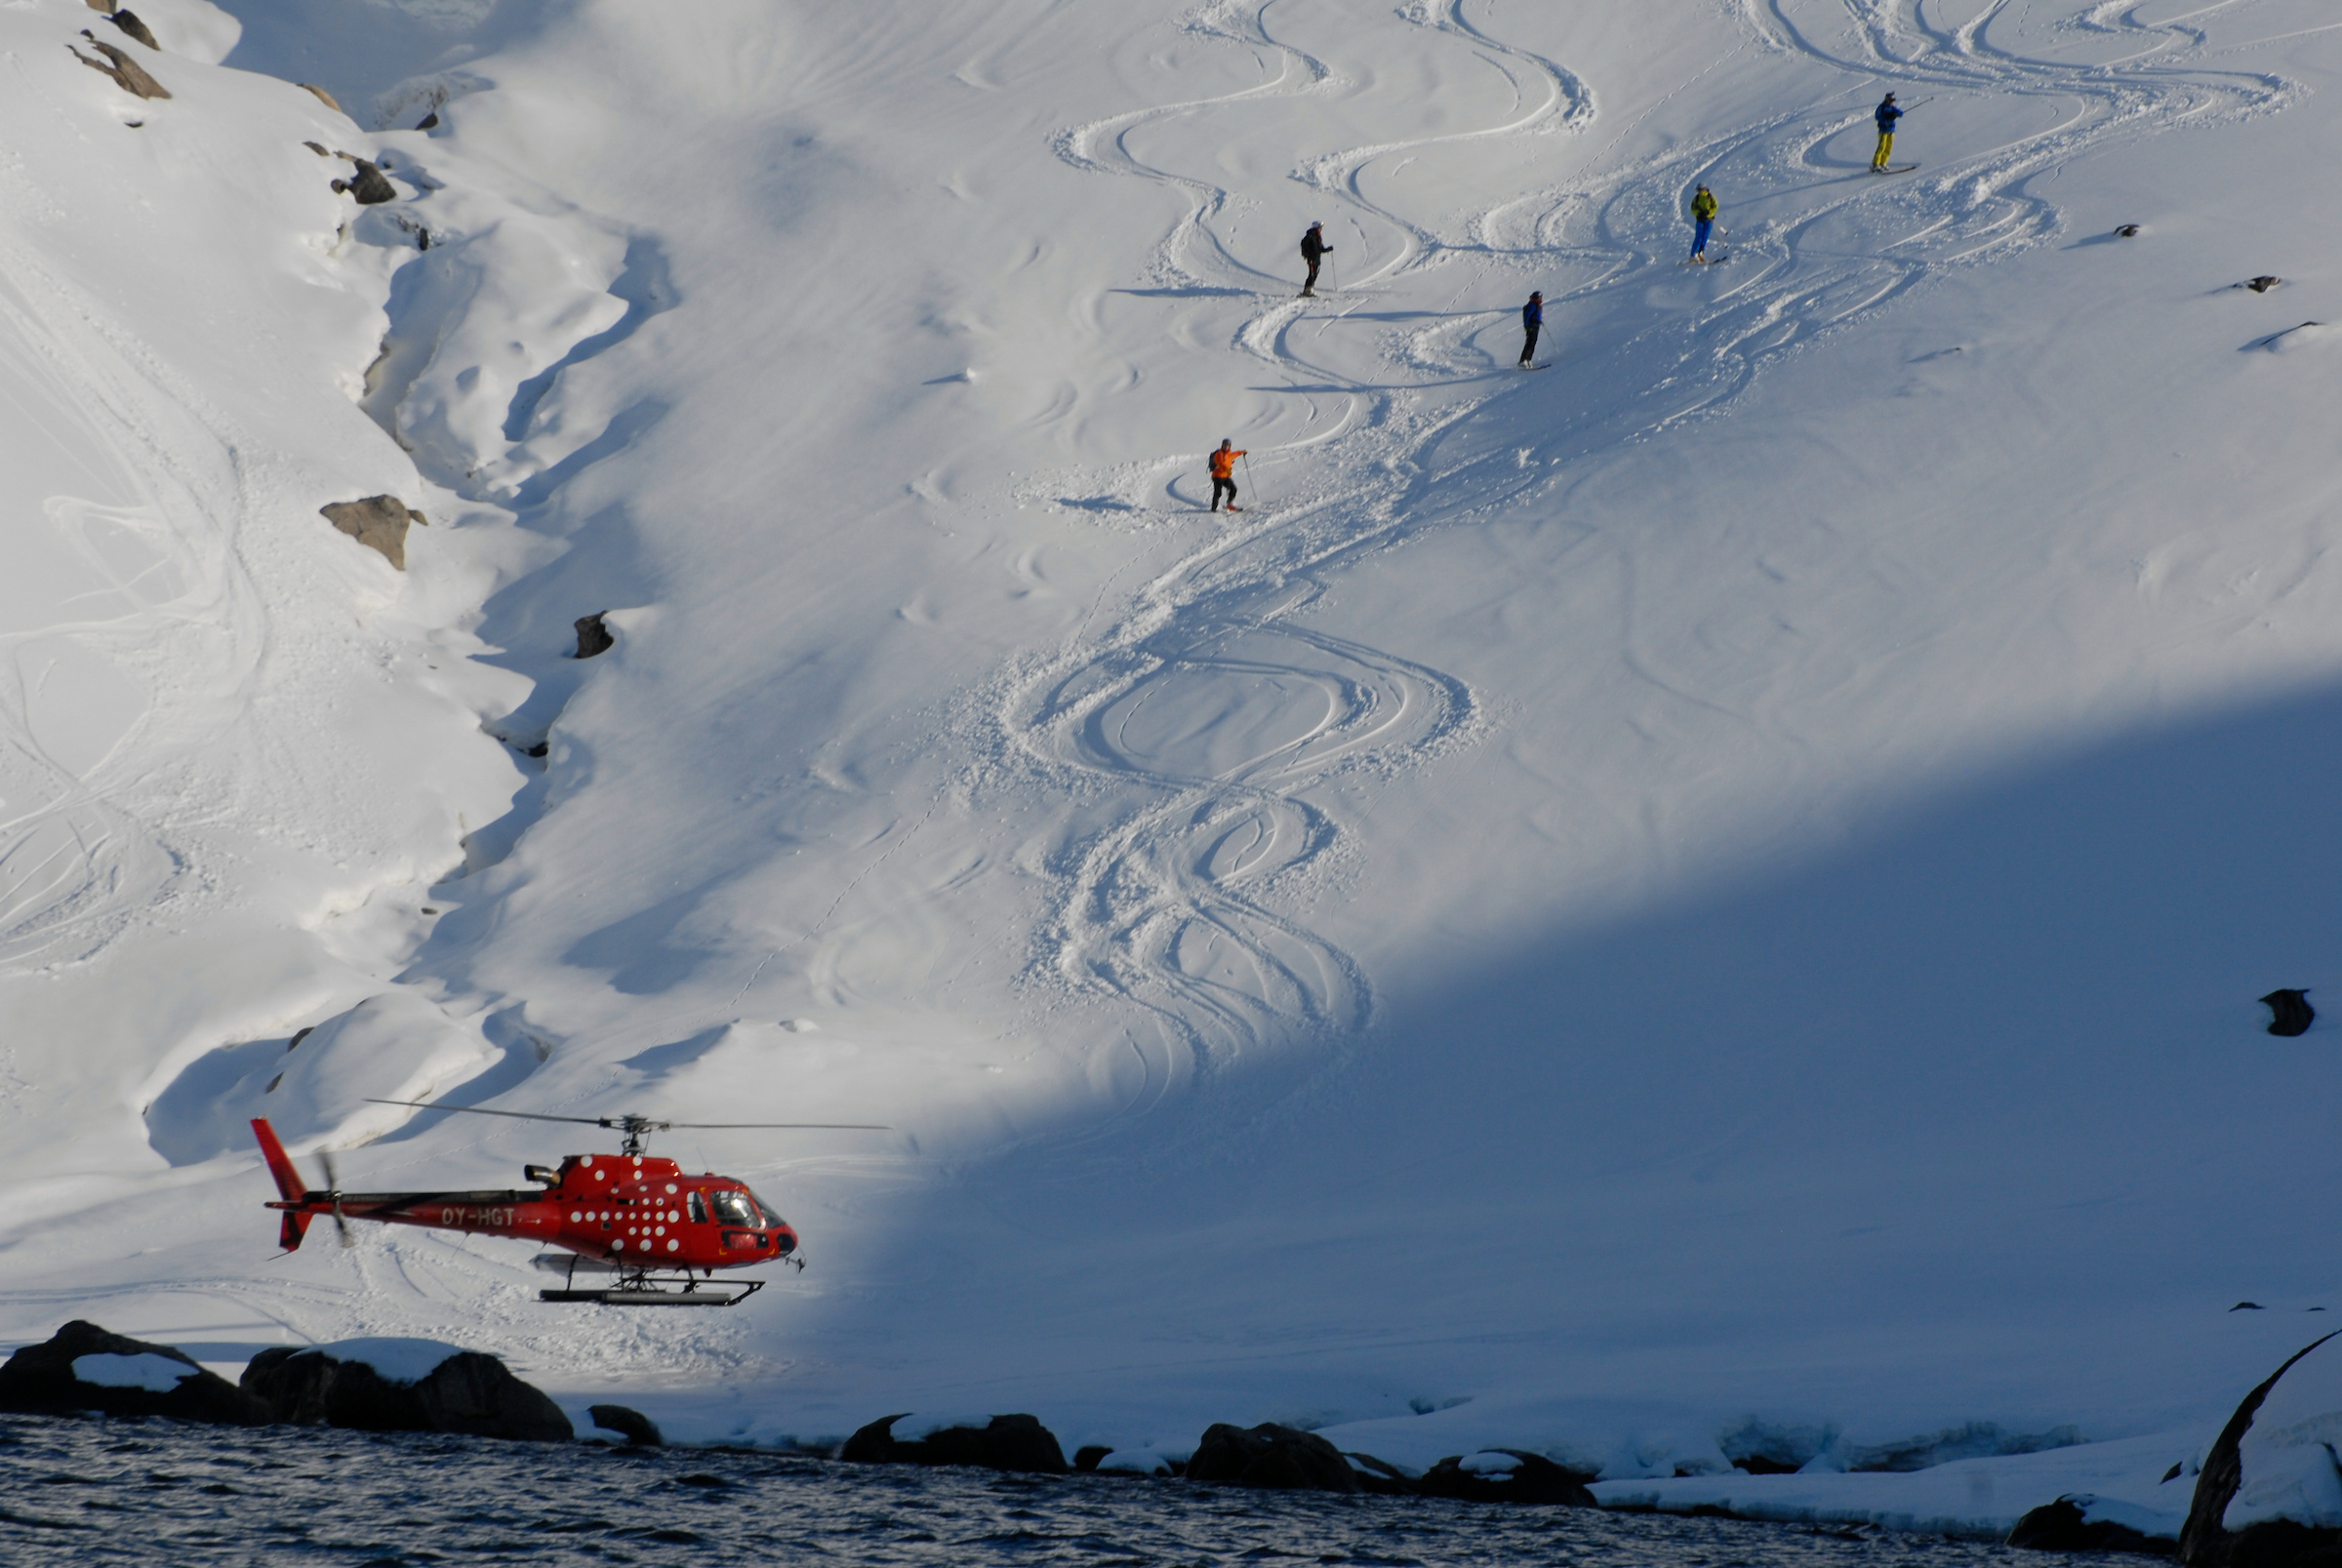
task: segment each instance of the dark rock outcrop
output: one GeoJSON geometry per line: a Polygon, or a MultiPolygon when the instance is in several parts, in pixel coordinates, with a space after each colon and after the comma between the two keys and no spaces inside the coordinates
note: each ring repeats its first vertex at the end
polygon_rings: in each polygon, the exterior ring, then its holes
{"type": "Polygon", "coordinates": [[[2113,1551],[2168,1556],[2175,1554],[2176,1544],[2168,1538],[2152,1537],[2111,1520],[2087,1520],[2082,1507],[2070,1494],[2030,1510],[2017,1521],[2003,1544],[2013,1548],[2046,1551],[2113,1551]]]}
{"type": "Polygon", "coordinates": [[[320,508],[321,514],[338,530],[384,555],[395,569],[404,570],[405,540],[410,523],[427,526],[427,520],[421,512],[412,510],[396,498],[385,494],[352,502],[332,503],[320,508]]]}
{"type": "Polygon", "coordinates": [[[248,1426],[264,1424],[270,1417],[262,1402],[199,1366],[181,1349],[119,1336],[84,1320],[65,1323],[49,1341],[18,1349],[0,1369],[0,1412],[52,1414],[96,1411],[110,1415],[161,1416],[182,1421],[248,1426]],[[132,1357],[151,1355],[184,1365],[184,1375],[173,1375],[173,1387],[116,1387],[85,1381],[75,1373],[75,1360],[94,1355],[132,1357]]]}
{"type": "Polygon", "coordinates": [[[2246,289],[2256,293],[2265,293],[2281,285],[2283,280],[2276,275],[2259,275],[2231,287],[2246,289]]]}
{"type": "Polygon", "coordinates": [[[596,657],[615,646],[615,639],[604,623],[605,612],[598,612],[579,619],[573,623],[578,642],[573,658],[582,660],[596,657]]]}
{"type": "Polygon", "coordinates": [[[109,20],[128,36],[151,50],[160,51],[160,45],[149,28],[135,13],[125,9],[118,9],[108,12],[109,20]]]}
{"type": "Polygon", "coordinates": [[[894,1438],[891,1426],[909,1413],[898,1413],[870,1423],[849,1437],[836,1456],[842,1461],[856,1463],[965,1466],[1011,1471],[1061,1474],[1070,1471],[1057,1438],[1030,1414],[995,1415],[985,1427],[956,1427],[942,1428],[914,1442],[894,1438]]]}
{"type": "Polygon", "coordinates": [[[1207,1428],[1186,1469],[1187,1479],[1267,1489],[1304,1489],[1353,1493],[1362,1490],[1357,1473],[1331,1441],[1312,1433],[1268,1422],[1248,1429],[1218,1423],[1207,1428]]]}
{"type": "Polygon", "coordinates": [[[386,203],[397,199],[397,191],[375,162],[361,158],[352,160],[356,171],[349,180],[331,181],[334,191],[350,193],[360,205],[386,203]]]}
{"type": "Polygon", "coordinates": [[[1373,1456],[1344,1451],[1344,1457],[1352,1465],[1363,1492],[1376,1495],[1414,1495],[1417,1490],[1417,1480],[1395,1467],[1373,1456]]]}
{"type": "Polygon", "coordinates": [[[1101,1462],[1113,1451],[1109,1447],[1102,1445],[1086,1445],[1078,1449],[1072,1460],[1072,1470],[1083,1473],[1096,1472],[1101,1462]]]}
{"type": "Polygon", "coordinates": [[[1463,1468],[1464,1455],[1442,1459],[1420,1478],[1415,1488],[1421,1495],[1473,1501],[1595,1508],[1598,1505],[1585,1482],[1591,1478],[1565,1468],[1538,1454],[1500,1448],[1484,1452],[1504,1453],[1519,1463],[1503,1476],[1463,1468]]]}
{"type": "Polygon", "coordinates": [[[2241,1444],[2261,1405],[2283,1374],[2304,1357],[2336,1335],[2328,1333],[2293,1354],[2267,1379],[2247,1393],[2215,1440],[2202,1463],[2179,1543],[2179,1560],[2187,1568],[2245,1568],[2248,1559],[2233,1554],[2245,1535],[2232,1535],[2225,1526],[2225,1513],[2242,1482],[2241,1444]]]}
{"type": "Polygon", "coordinates": [[[630,1446],[664,1447],[663,1435],[656,1424],[642,1414],[627,1407],[606,1404],[588,1406],[588,1414],[596,1427],[617,1432],[626,1437],[630,1446]]]}
{"type": "Polygon", "coordinates": [[[109,77],[127,92],[143,100],[167,100],[174,97],[119,47],[97,39],[84,28],[82,35],[105,60],[93,60],[67,45],[76,60],[109,77]]]}
{"type": "Polygon", "coordinates": [[[2273,1017],[2267,1027],[2268,1034],[2283,1037],[2297,1036],[2307,1031],[2315,1018],[2315,1011],[2307,1001],[2305,989],[2281,988],[2264,995],[2260,1000],[2271,1008],[2273,1017]]]}
{"type": "Polygon", "coordinates": [[[570,1422],[548,1396],[512,1375],[496,1357],[466,1350],[450,1355],[424,1377],[412,1384],[391,1383],[363,1362],[338,1360],[317,1349],[276,1347],[254,1357],[241,1379],[244,1389],[262,1399],[275,1422],[384,1431],[439,1431],[507,1439],[567,1442],[576,1436],[570,1422]]]}
{"type": "Polygon", "coordinates": [[[2134,223],[2125,223],[2117,226],[2113,231],[2114,235],[2118,237],[2128,238],[2137,237],[2141,230],[2141,225],[2134,223]]]}

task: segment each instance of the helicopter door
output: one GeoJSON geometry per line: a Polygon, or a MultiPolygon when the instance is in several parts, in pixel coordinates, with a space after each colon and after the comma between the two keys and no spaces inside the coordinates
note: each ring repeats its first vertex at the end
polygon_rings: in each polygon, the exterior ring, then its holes
{"type": "Polygon", "coordinates": [[[703,1194],[699,1189],[692,1189],[688,1195],[688,1209],[690,1220],[695,1223],[704,1224],[708,1223],[708,1215],[703,1194]]]}

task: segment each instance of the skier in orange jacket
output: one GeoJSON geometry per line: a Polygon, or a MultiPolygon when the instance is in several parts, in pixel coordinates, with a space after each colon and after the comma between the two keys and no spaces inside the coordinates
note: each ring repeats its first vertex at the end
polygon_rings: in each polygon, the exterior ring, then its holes
{"type": "Polygon", "coordinates": [[[1232,439],[1224,438],[1220,448],[1210,453],[1210,469],[1213,486],[1211,510],[1218,512],[1224,490],[1230,513],[1243,509],[1235,505],[1236,486],[1232,476],[1235,461],[1247,455],[1245,451],[1233,448],[1232,439]]]}

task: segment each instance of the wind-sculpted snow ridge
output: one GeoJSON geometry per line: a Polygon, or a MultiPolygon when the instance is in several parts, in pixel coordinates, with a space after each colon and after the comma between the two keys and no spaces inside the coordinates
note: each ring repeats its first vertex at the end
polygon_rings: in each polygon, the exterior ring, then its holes
{"type": "MultiPolygon", "coordinates": [[[[2202,66],[2202,33],[2110,9],[2089,23],[2142,48],[2110,63],[2073,63],[1996,46],[1997,6],[1957,27],[1936,26],[1913,0],[1744,0],[1738,11],[1757,47],[1866,76],[1866,85],[1619,165],[1597,155],[1569,179],[1488,205],[1445,226],[1374,195],[1375,174],[1440,144],[1583,133],[1597,125],[1595,93],[1570,67],[1511,44],[1469,17],[1462,0],[1402,10],[1431,44],[1467,47],[1511,84],[1510,111],[1488,125],[1359,144],[1308,159],[1290,176],[1349,212],[1346,257],[1390,236],[1321,315],[1291,300],[1222,237],[1243,205],[1226,183],[1133,144],[1138,133],[1236,111],[1264,99],[1333,93],[1351,80],[1338,48],[1301,49],[1273,32],[1270,6],[1202,7],[1182,26],[1260,57],[1264,81],[1230,94],[1140,109],[1059,133],[1058,155],[1087,171],[1151,180],[1181,192],[1188,209],[1156,242],[1145,273],[1153,293],[1190,297],[1198,339],[1259,290],[1226,340],[1310,403],[1306,432],[1281,444],[1277,504],[1171,566],[1021,680],[1002,719],[1030,756],[1103,785],[1144,784],[1157,794],[1066,853],[1053,960],[1060,975],[1144,1003],[1203,1058],[1282,1034],[1339,1039],[1367,1021],[1372,990],[1362,966],[1288,913],[1300,874],[1341,840],[1342,815],[1314,788],[1340,768],[1406,766],[1472,733],[1475,706],[1465,684],[1392,652],[1314,634],[1293,624],[1343,565],[1525,494],[1575,460],[1723,411],[1768,362],[1884,307],[1943,268],[1984,263],[2049,239],[2063,221],[2035,177],[2107,141],[2276,110],[2288,90],[2274,78],[2202,66]],[[1902,87],[1904,99],[2019,97],[2056,105],[2052,126],[2005,138],[1911,181],[1869,174],[1871,81],[1902,87]],[[1535,446],[1519,445],[1516,421],[1477,418],[1495,397],[1530,395],[1493,378],[1486,314],[1453,309],[1495,276],[1547,281],[1548,314],[1572,362],[1561,387],[1544,385],[1535,446]],[[1789,210],[1729,236],[1730,271],[1678,279],[1679,208],[1701,181],[1736,196],[1787,195],[1789,210]],[[1388,320],[1372,368],[1343,357],[1327,331],[1362,326],[1368,299],[1388,320]]],[[[1102,522],[1145,524],[1164,468],[1143,464],[1072,478],[1102,522]]]]}

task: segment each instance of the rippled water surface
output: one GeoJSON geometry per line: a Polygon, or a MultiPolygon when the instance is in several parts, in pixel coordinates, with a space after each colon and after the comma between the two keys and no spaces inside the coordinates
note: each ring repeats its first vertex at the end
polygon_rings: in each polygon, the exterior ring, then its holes
{"type": "Polygon", "coordinates": [[[1871,1532],[1412,1500],[1257,1493],[1125,1479],[1009,1477],[981,1471],[859,1467],[750,1452],[614,1449],[292,1428],[237,1431],[144,1423],[0,1418],[0,1562],[184,1564],[473,1562],[706,1564],[752,1563],[1194,1565],[1274,1560],[1369,1565],[1646,1564],[1687,1568],[1870,1568],[2061,1562],[1991,1546],[1871,1532]]]}

